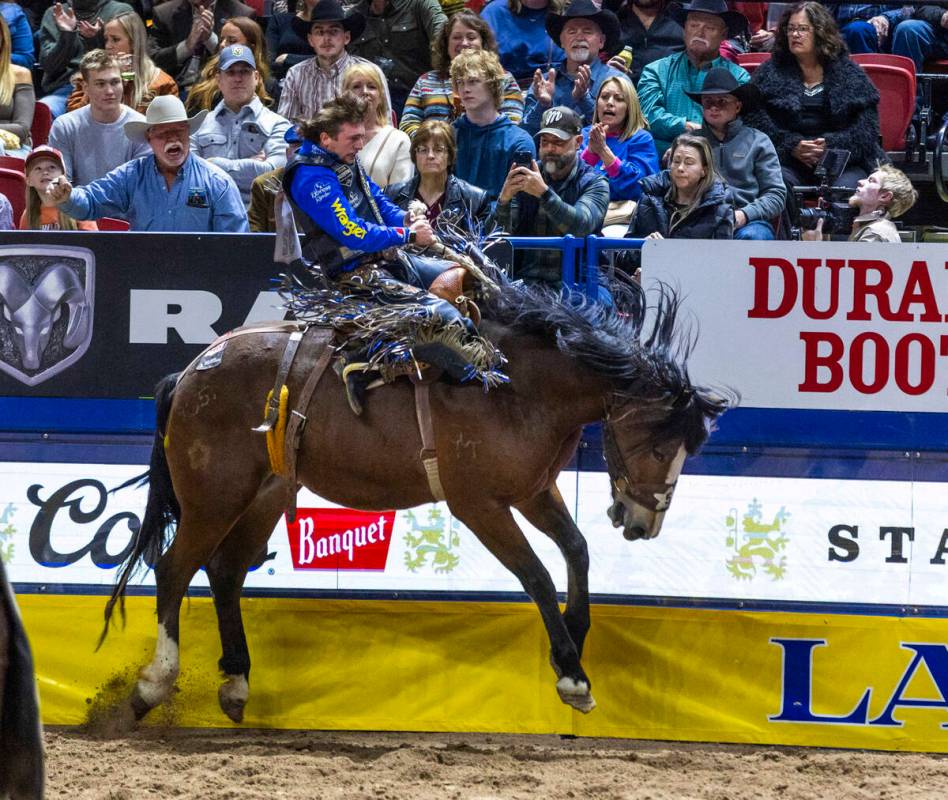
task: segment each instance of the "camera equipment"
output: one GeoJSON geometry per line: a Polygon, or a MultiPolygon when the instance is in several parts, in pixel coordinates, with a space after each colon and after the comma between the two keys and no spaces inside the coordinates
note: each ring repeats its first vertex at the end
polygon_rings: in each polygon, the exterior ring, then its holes
{"type": "Polygon", "coordinates": [[[845,169],[850,156],[849,150],[827,149],[814,171],[814,177],[819,180],[819,186],[792,186],[796,216],[792,221],[791,238],[799,240],[802,230],[814,230],[819,220],[823,220],[823,233],[829,235],[837,233],[848,234],[858,213],[857,209],[850,207],[847,200],[854,193],[852,188],[833,185],[845,169]],[[804,207],[803,200],[816,198],[816,207],[804,207]]]}

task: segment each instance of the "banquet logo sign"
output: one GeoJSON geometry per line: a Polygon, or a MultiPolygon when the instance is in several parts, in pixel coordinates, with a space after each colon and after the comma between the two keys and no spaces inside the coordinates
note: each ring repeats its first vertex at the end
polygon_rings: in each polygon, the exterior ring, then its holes
{"type": "MultiPolygon", "coordinates": [[[[901,395],[920,396],[935,388],[940,359],[948,355],[948,335],[943,334],[945,316],[938,304],[931,269],[925,260],[915,260],[909,269],[894,269],[887,261],[872,259],[797,258],[795,265],[785,258],[749,258],[749,266],[754,270],[753,303],[746,316],[752,319],[773,320],[802,314],[807,320],[822,323],[816,330],[801,330],[798,335],[803,347],[803,372],[797,390],[803,393],[829,393],[850,387],[862,395],[874,395],[894,385],[901,395]],[[839,325],[854,322],[851,334],[839,325]],[[902,323],[897,330],[890,323],[902,323]]],[[[942,378],[937,388],[944,395],[948,381],[942,378]]]]}
{"type": "Polygon", "coordinates": [[[294,570],[341,570],[384,571],[387,561],[395,515],[395,511],[369,512],[340,508],[299,508],[294,522],[287,521],[287,529],[294,570]]]}

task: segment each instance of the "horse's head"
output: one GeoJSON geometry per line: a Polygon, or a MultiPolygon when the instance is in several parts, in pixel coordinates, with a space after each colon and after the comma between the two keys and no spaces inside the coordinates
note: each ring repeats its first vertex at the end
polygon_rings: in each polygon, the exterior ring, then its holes
{"type": "Polygon", "coordinates": [[[618,399],[609,409],[603,428],[604,449],[610,477],[613,502],[607,512],[615,527],[622,527],[624,537],[629,540],[655,538],[659,533],[687,455],[696,453],[710,433],[714,420],[733,403],[730,399],[688,386],[677,398],[645,402],[641,400],[618,399]]]}

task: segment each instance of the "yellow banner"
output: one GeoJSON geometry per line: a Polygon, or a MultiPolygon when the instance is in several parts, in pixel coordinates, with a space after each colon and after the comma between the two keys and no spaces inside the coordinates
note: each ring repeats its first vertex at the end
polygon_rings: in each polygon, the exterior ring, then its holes
{"type": "MultiPolygon", "coordinates": [[[[253,663],[245,727],[558,733],[677,740],[788,744],[948,752],[948,654],[948,620],[932,619],[593,606],[592,627],[583,660],[599,706],[587,717],[563,706],[556,697],[546,635],[533,605],[509,603],[250,599],[242,603],[253,663]]],[[[139,668],[150,660],[155,640],[154,598],[129,597],[127,629],[114,629],[102,649],[94,654],[104,602],[102,597],[21,595],[19,601],[34,650],[45,723],[78,725],[127,694],[139,668]]],[[[231,727],[217,705],[219,643],[212,601],[194,598],[182,608],[182,671],[174,699],[150,716],[152,722],[192,727],[231,727]]]]}

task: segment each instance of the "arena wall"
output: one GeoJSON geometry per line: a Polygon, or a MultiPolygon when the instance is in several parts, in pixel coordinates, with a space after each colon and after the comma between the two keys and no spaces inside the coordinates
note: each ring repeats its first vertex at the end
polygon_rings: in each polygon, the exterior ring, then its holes
{"type": "MultiPolygon", "coordinates": [[[[584,659],[599,707],[586,717],[558,703],[540,618],[517,584],[442,503],[408,511],[350,512],[304,491],[297,525],[278,524],[260,564],[248,576],[245,615],[254,665],[245,725],[354,729],[542,732],[702,741],[758,742],[935,751],[948,750],[948,635],[944,586],[948,543],[943,500],[946,479],[943,361],[939,325],[922,323],[945,292],[944,251],[936,246],[856,248],[864,266],[851,267],[853,247],[728,242],[699,262],[692,247],[666,242],[645,246],[646,277],[679,286],[702,331],[691,365],[696,378],[732,386],[743,394],[745,406],[726,415],[701,457],[689,461],[659,539],[626,543],[605,518],[609,487],[593,430],[559,485],[590,544],[593,623],[584,659]],[[834,318],[813,320],[792,303],[777,317],[789,269],[802,277],[801,257],[839,266],[845,304],[834,318]],[[833,380],[831,349],[807,351],[813,332],[845,342],[844,378],[834,390],[800,391],[808,373],[817,384],[833,380]],[[888,380],[872,392],[859,390],[881,374],[869,361],[889,347],[888,380]],[[850,319],[857,297],[871,311],[869,319],[850,319]],[[860,335],[863,363],[856,366],[849,354],[860,335]],[[867,288],[887,273],[899,276],[877,291],[867,288]],[[760,290],[765,259],[770,283],[760,290]]],[[[0,321],[0,407],[0,555],[7,562],[34,645],[45,722],[78,725],[122,695],[153,650],[155,630],[150,572],[132,587],[126,629],[115,629],[96,654],[105,596],[144,509],[143,491],[106,492],[146,464],[152,416],[147,396],[158,377],[187,363],[217,332],[273,314],[267,237],[22,234],[0,249],[0,257],[73,259],[93,272],[94,325],[80,357],[31,385],[18,367],[8,324],[0,321]],[[146,268],[140,253],[161,253],[158,268],[146,268]]],[[[218,639],[205,577],[200,574],[183,609],[181,690],[151,723],[229,726],[216,704],[218,639]]],[[[563,592],[566,572],[554,546],[527,525],[528,536],[563,592]]],[[[825,308],[830,285],[816,272],[816,308],[825,308]]]]}

